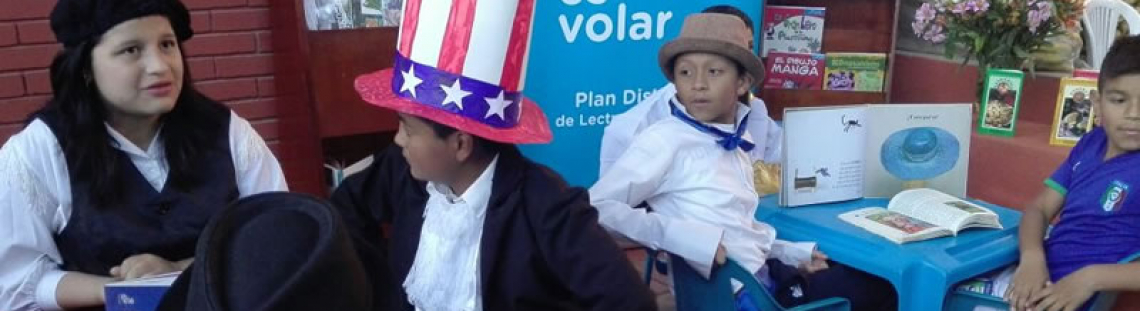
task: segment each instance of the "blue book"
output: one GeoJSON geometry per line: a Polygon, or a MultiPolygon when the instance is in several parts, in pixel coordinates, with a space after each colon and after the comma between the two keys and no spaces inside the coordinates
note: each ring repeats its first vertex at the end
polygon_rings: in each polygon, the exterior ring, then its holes
{"type": "Polygon", "coordinates": [[[151,311],[156,310],[165,293],[170,287],[174,280],[179,276],[179,272],[163,274],[126,281],[111,283],[104,286],[104,293],[106,302],[105,311],[151,311]]]}

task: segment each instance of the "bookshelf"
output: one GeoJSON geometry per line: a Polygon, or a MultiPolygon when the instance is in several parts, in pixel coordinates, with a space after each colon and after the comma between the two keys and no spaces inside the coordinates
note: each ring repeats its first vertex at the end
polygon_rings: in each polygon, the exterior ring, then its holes
{"type": "Polygon", "coordinates": [[[841,91],[762,89],[759,95],[765,102],[773,119],[782,119],[784,108],[875,103],[887,103],[889,98],[890,84],[894,62],[895,32],[898,16],[899,0],[849,0],[839,1],[817,0],[768,0],[766,5],[821,7],[826,8],[823,41],[823,52],[862,52],[885,53],[888,57],[887,67],[884,85],[884,92],[857,92],[841,91]]]}
{"type": "Polygon", "coordinates": [[[276,74],[275,83],[280,97],[279,107],[283,122],[282,133],[291,142],[280,156],[298,164],[289,178],[291,190],[318,195],[328,195],[324,164],[331,161],[353,163],[390,143],[398,124],[395,113],[373,107],[359,98],[354,88],[354,81],[357,76],[392,66],[399,28],[395,27],[310,31],[305,23],[304,0],[284,0],[271,5],[276,74]]]}

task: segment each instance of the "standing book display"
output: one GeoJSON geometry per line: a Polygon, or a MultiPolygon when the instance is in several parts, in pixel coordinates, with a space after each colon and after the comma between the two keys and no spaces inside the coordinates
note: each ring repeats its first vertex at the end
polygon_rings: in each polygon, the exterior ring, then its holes
{"type": "Polygon", "coordinates": [[[1015,134],[1017,117],[1020,105],[1024,75],[1021,71],[1013,70],[989,69],[986,74],[982,107],[978,124],[978,132],[983,134],[1011,137],[1015,134]]]}
{"type": "Polygon", "coordinates": [[[971,104],[883,104],[877,105],[842,106],[786,109],[784,120],[783,173],[780,190],[780,205],[795,206],[849,200],[867,197],[890,197],[905,189],[920,188],[932,188],[956,197],[965,197],[970,142],[971,104]]]}
{"type": "Polygon", "coordinates": [[[1097,80],[1069,78],[1064,78],[1061,82],[1057,99],[1054,118],[1050,136],[1050,144],[1060,146],[1074,146],[1084,134],[1090,132],[1095,125],[1095,113],[1091,100],[1091,94],[1097,90],[1097,80]]]}

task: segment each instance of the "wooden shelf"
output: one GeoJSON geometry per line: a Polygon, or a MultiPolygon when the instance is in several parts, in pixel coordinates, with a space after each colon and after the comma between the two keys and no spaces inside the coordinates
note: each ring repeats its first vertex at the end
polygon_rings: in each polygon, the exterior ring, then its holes
{"type": "Polygon", "coordinates": [[[879,103],[889,103],[890,83],[894,57],[895,29],[897,22],[898,0],[847,0],[841,1],[819,0],[769,0],[766,5],[821,7],[826,8],[823,39],[823,52],[854,52],[883,53],[888,55],[888,66],[884,79],[884,92],[860,92],[838,91],[765,89],[760,91],[760,96],[765,102],[769,110],[769,115],[776,119],[782,119],[784,108],[879,103]]]}
{"type": "Polygon", "coordinates": [[[398,122],[395,113],[374,107],[360,99],[354,88],[354,81],[357,76],[392,66],[399,28],[387,27],[385,28],[367,28],[346,30],[312,31],[308,33],[310,54],[308,67],[313,99],[316,108],[318,127],[322,138],[356,135],[396,130],[398,122]]]}
{"type": "Polygon", "coordinates": [[[290,190],[322,196],[328,193],[324,164],[329,161],[353,162],[390,143],[392,134],[398,124],[395,113],[373,107],[361,100],[353,88],[356,76],[391,66],[394,56],[398,27],[318,31],[309,31],[305,25],[303,0],[285,0],[270,6],[273,27],[272,38],[274,51],[275,77],[282,136],[281,161],[296,166],[287,168],[290,190]]]}
{"type": "Polygon", "coordinates": [[[887,102],[887,93],[877,92],[828,91],[826,90],[795,90],[773,89],[762,89],[760,95],[769,109],[769,115],[778,120],[783,118],[783,108],[800,107],[809,107],[825,105],[847,105],[881,103],[887,102]]]}

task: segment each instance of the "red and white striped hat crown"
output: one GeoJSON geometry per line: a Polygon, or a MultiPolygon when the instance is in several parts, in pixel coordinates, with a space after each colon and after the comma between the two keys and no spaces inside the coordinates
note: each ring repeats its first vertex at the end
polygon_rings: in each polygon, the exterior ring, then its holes
{"type": "Polygon", "coordinates": [[[546,143],[552,140],[552,135],[545,115],[536,104],[523,96],[528,49],[536,0],[405,0],[396,57],[393,67],[357,77],[355,86],[362,99],[374,105],[425,118],[491,140],[508,143],[546,143]]]}

